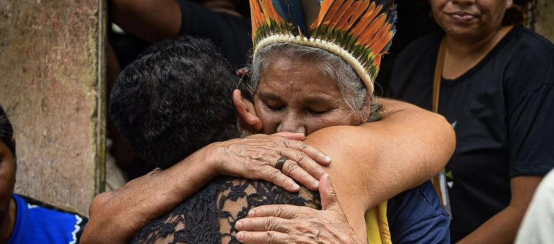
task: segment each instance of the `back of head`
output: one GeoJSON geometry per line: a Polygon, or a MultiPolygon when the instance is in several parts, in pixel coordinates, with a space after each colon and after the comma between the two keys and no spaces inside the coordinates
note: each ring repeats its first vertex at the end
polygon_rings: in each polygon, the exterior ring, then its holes
{"type": "Polygon", "coordinates": [[[15,146],[15,144],[13,140],[13,128],[3,108],[0,105],[0,140],[5,144],[6,144],[14,156],[16,155],[15,146]]]}
{"type": "Polygon", "coordinates": [[[140,58],[125,68],[118,78],[111,95],[110,113],[116,125],[126,138],[129,144],[140,152],[143,158],[155,167],[168,168],[195,151],[213,142],[235,138],[240,136],[235,108],[232,101],[232,91],[237,85],[238,79],[231,71],[230,66],[209,41],[190,37],[183,37],[177,40],[169,40],[153,46],[145,51],[140,58]]]}

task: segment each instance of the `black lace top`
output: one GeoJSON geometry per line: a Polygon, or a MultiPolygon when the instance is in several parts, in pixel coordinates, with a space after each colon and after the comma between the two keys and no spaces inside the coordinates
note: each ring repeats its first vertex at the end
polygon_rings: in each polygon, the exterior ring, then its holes
{"type": "Polygon", "coordinates": [[[213,181],[202,190],[185,201],[169,213],[148,224],[131,242],[134,243],[239,243],[236,238],[237,230],[234,228],[236,221],[247,216],[249,210],[258,206],[272,204],[290,204],[321,209],[319,193],[302,188],[299,193],[291,193],[270,183],[261,181],[254,181],[238,178],[225,177],[213,181]]]}

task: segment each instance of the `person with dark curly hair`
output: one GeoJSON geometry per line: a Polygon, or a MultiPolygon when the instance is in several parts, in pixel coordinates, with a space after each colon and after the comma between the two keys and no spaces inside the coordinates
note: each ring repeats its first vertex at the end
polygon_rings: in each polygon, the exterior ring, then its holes
{"type": "Polygon", "coordinates": [[[451,209],[451,241],[461,243],[513,243],[523,216],[540,181],[554,167],[554,127],[550,125],[554,117],[551,112],[554,108],[554,45],[545,38],[522,26],[529,7],[533,7],[535,0],[429,0],[433,16],[444,32],[424,37],[410,44],[396,60],[391,79],[388,96],[431,109],[446,117],[456,131],[457,143],[456,151],[440,177],[444,204],[451,209]]]}
{"type": "MultiPolygon", "coordinates": [[[[191,37],[183,37],[176,40],[165,41],[147,49],[140,58],[126,67],[119,77],[111,95],[110,115],[129,143],[140,152],[142,157],[155,167],[166,169],[204,147],[218,144],[236,148],[245,140],[252,145],[254,138],[265,138],[261,135],[252,135],[240,140],[243,129],[238,127],[245,122],[238,119],[246,117],[242,110],[235,107],[236,100],[254,107],[253,99],[239,99],[231,95],[239,83],[239,79],[229,71],[229,66],[210,41],[191,37]]],[[[197,193],[190,197],[166,214],[145,226],[131,243],[163,243],[170,240],[176,243],[238,243],[236,224],[245,217],[252,208],[265,205],[284,204],[309,207],[319,210],[326,202],[325,193],[318,194],[303,187],[296,193],[291,193],[269,182],[233,177],[217,177],[197,193]]],[[[449,218],[443,209],[430,181],[424,184],[396,195],[382,205],[387,216],[386,220],[381,220],[381,226],[386,225],[385,233],[390,233],[390,240],[395,243],[432,242],[449,243],[449,218]]],[[[297,59],[306,58],[307,54],[299,51],[330,55],[321,51],[294,46],[281,47],[273,52],[287,56],[295,50],[297,59]]],[[[365,209],[357,205],[360,218],[364,217],[365,209]]],[[[326,126],[330,121],[321,119],[319,125],[326,126]]],[[[309,128],[316,127],[317,121],[310,121],[309,128]]],[[[379,218],[371,218],[368,222],[378,223],[379,218]]],[[[314,90],[309,86],[303,86],[303,90],[314,90]]],[[[344,208],[349,208],[351,203],[343,203],[344,208]]],[[[361,229],[366,232],[366,226],[360,223],[361,229]]],[[[248,95],[248,89],[243,89],[242,94],[248,95]]],[[[253,112],[247,116],[259,118],[253,112]]],[[[266,63],[273,61],[259,57],[266,63]]],[[[313,140],[312,136],[307,136],[308,141],[313,140]]],[[[370,236],[368,242],[375,243],[370,236]]],[[[241,150],[255,150],[249,147],[241,150]]],[[[313,61],[322,63],[321,59],[313,61]]],[[[206,161],[203,165],[211,163],[206,161]]]]}

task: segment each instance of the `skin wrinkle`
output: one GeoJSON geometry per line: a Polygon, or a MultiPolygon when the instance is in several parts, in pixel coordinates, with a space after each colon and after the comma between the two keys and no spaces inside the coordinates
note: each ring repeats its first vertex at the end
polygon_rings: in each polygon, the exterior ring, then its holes
{"type": "MultiPolygon", "coordinates": [[[[345,62],[339,57],[326,51],[320,49],[284,43],[275,43],[267,46],[260,50],[252,65],[252,82],[251,86],[257,93],[259,86],[259,82],[262,74],[267,72],[273,60],[283,57],[290,56],[293,52],[296,57],[305,57],[312,62],[317,62],[319,70],[327,77],[334,81],[339,87],[342,95],[340,100],[343,100],[350,108],[354,114],[358,114],[360,119],[365,117],[359,112],[367,100],[368,95],[366,89],[358,75],[353,71],[350,65],[345,62]]],[[[382,109],[379,104],[372,105],[372,111],[376,117],[372,119],[377,119],[377,112],[382,109]]]]}

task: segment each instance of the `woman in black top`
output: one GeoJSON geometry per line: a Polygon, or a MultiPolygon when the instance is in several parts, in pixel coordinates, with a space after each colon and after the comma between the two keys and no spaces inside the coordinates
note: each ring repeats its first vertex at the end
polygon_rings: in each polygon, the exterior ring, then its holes
{"type": "Polygon", "coordinates": [[[523,215],[537,185],[543,177],[554,165],[554,143],[551,139],[554,134],[554,129],[551,125],[554,100],[554,47],[551,42],[520,25],[523,19],[520,8],[529,2],[525,0],[513,2],[509,0],[430,0],[433,16],[445,33],[421,38],[406,48],[396,61],[388,95],[431,110],[434,75],[436,69],[442,65],[442,69],[438,68],[438,113],[445,116],[455,129],[457,137],[457,149],[446,167],[447,189],[446,205],[451,207],[452,217],[451,233],[453,242],[468,243],[508,243],[513,242],[523,215]],[[441,42],[444,52],[443,63],[437,59],[441,42]]]}

